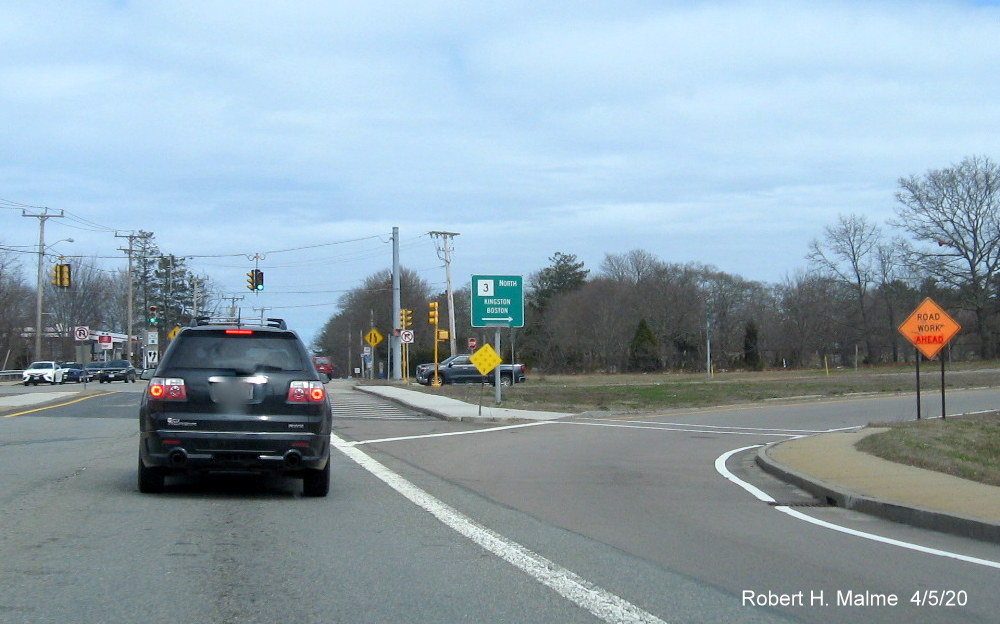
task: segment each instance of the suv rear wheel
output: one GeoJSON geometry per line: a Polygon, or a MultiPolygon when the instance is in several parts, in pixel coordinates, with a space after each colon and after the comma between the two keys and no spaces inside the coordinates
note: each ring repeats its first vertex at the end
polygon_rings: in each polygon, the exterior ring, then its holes
{"type": "Polygon", "coordinates": [[[304,473],[303,480],[303,495],[309,497],[326,497],[329,491],[330,475],[330,461],[328,461],[325,468],[317,470],[308,470],[304,473]]]}
{"type": "Polygon", "coordinates": [[[154,467],[145,467],[140,456],[138,464],[138,486],[141,493],[160,493],[164,490],[165,480],[165,472],[162,468],[154,467]]]}

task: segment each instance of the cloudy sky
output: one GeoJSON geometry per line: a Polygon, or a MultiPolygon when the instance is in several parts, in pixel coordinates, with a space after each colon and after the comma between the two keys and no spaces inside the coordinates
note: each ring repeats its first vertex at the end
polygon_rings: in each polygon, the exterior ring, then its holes
{"type": "MultiPolygon", "coordinates": [[[[455,231],[453,273],[460,286],[472,274],[531,275],[557,251],[574,254],[595,272],[606,255],[642,249],[668,262],[700,262],[749,279],[775,283],[805,267],[808,244],[841,214],[863,214],[880,223],[892,217],[898,178],[948,166],[974,154],[1000,158],[1000,3],[968,0],[803,2],[755,1],[396,1],[14,1],[0,2],[0,246],[37,244],[38,220],[21,216],[44,207],[67,216],[46,220],[46,242],[73,237],[54,250],[98,259],[106,267],[124,266],[121,233],[152,230],[162,251],[190,258],[189,265],[250,307],[269,307],[309,339],[336,310],[338,296],[391,263],[390,231],[399,226],[402,264],[443,290],[445,273],[429,231],[455,231]],[[267,275],[267,292],[254,297],[243,285],[255,253],[267,275]]],[[[26,272],[33,277],[33,257],[25,256],[26,272]]]]}

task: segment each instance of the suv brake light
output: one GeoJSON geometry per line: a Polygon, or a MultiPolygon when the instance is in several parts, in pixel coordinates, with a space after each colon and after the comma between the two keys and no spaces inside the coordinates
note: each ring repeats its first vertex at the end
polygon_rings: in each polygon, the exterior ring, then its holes
{"type": "Polygon", "coordinates": [[[185,383],[183,379],[177,378],[151,378],[147,391],[150,399],[165,401],[186,401],[187,399],[185,383]]]}
{"type": "Polygon", "coordinates": [[[288,403],[322,403],[326,398],[326,391],[321,381],[292,381],[290,384],[287,399],[288,403]]]}
{"type": "Polygon", "coordinates": [[[224,334],[235,335],[250,335],[254,334],[254,331],[249,329],[226,329],[224,334]]]}

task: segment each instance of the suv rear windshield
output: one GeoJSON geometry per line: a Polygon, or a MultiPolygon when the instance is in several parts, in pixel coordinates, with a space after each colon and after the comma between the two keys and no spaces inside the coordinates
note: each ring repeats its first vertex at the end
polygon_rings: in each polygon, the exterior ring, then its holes
{"type": "Polygon", "coordinates": [[[280,371],[297,371],[308,370],[294,335],[262,332],[244,335],[212,331],[208,332],[188,332],[173,348],[166,366],[172,369],[224,368],[247,373],[261,370],[280,371]]]}

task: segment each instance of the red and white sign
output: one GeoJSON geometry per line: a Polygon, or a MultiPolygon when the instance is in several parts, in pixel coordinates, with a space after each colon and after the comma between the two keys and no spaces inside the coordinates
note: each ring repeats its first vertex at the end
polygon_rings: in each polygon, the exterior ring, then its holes
{"type": "Polygon", "coordinates": [[[406,344],[410,344],[414,342],[414,334],[413,330],[403,330],[399,333],[400,337],[401,343],[406,344]]]}
{"type": "Polygon", "coordinates": [[[74,336],[76,341],[84,341],[89,340],[90,336],[90,330],[88,326],[78,326],[74,328],[74,336]]]}
{"type": "Polygon", "coordinates": [[[468,338],[467,341],[467,346],[470,351],[476,349],[478,345],[477,339],[473,337],[474,338],[468,338]]]}
{"type": "Polygon", "coordinates": [[[113,348],[112,341],[112,336],[108,335],[102,335],[98,337],[98,342],[101,349],[109,350],[113,348]]]}

